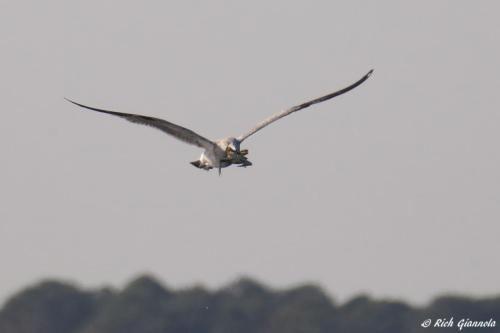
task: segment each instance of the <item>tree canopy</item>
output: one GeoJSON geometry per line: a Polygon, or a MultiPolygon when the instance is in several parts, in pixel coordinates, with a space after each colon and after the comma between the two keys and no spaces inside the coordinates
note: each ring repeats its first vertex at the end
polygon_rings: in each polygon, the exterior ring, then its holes
{"type": "MultiPolygon", "coordinates": [[[[423,330],[421,324],[425,319],[454,318],[456,327],[460,318],[483,321],[500,319],[500,297],[485,299],[472,299],[454,296],[439,297],[425,307],[417,308],[401,302],[375,300],[365,295],[358,296],[341,305],[337,305],[319,288],[313,285],[305,285],[285,290],[273,290],[251,279],[244,278],[216,291],[210,291],[200,286],[179,290],[169,290],[151,276],[143,276],[131,281],[122,291],[108,288],[97,290],[84,290],[71,284],[55,281],[45,281],[21,291],[8,300],[0,311],[0,332],[13,333],[174,333],[248,333],[252,332],[273,333],[321,333],[348,332],[352,333],[377,332],[419,332],[423,330]]],[[[467,328],[467,332],[500,332],[500,326],[486,328],[467,328]]],[[[438,332],[444,328],[429,327],[426,332],[438,332]]]]}

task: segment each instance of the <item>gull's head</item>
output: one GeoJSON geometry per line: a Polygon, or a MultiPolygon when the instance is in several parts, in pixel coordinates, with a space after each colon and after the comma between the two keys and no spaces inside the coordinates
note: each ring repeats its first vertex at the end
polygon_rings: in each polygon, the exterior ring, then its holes
{"type": "Polygon", "coordinates": [[[239,152],[240,150],[240,143],[236,138],[232,137],[228,137],[219,141],[219,146],[225,150],[229,150],[229,149],[235,152],[239,152]]]}
{"type": "Polygon", "coordinates": [[[228,146],[233,150],[237,152],[241,151],[240,150],[240,142],[235,138],[230,138],[230,141],[228,146]]]}

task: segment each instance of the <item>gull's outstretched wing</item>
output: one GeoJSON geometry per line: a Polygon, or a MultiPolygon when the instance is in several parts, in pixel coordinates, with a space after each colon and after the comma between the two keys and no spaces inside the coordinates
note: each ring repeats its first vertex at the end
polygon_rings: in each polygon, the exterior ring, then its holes
{"type": "Polygon", "coordinates": [[[141,115],[124,113],[100,109],[87,106],[81,104],[73,101],[66,98],[66,100],[78,106],[98,112],[109,114],[123,118],[133,123],[149,126],[160,130],[186,143],[191,144],[206,149],[211,149],[214,147],[215,143],[186,128],[174,124],[162,119],[141,115]]]}
{"type": "Polygon", "coordinates": [[[368,79],[373,72],[371,69],[368,73],[359,80],[351,85],[345,88],[335,92],[327,95],[301,104],[290,108],[286,110],[276,114],[268,118],[263,121],[246,133],[242,135],[237,138],[240,142],[244,140],[258,131],[272,123],[290,114],[300,110],[308,107],[314,104],[320,103],[345,93],[353,89],[361,84],[368,79]]]}

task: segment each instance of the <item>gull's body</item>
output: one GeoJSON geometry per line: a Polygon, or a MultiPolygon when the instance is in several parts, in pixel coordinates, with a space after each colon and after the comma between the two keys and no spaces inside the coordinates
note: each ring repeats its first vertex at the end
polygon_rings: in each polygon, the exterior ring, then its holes
{"type": "Polygon", "coordinates": [[[235,138],[229,137],[214,142],[214,147],[211,149],[206,149],[201,155],[199,160],[192,163],[194,165],[207,170],[214,168],[224,168],[229,166],[234,163],[227,160],[226,152],[229,147],[236,151],[240,151],[238,142],[235,138]],[[198,165],[198,161],[201,163],[198,165]]]}
{"type": "Polygon", "coordinates": [[[194,145],[204,149],[199,159],[190,163],[198,168],[209,170],[214,168],[218,169],[220,175],[220,170],[233,164],[245,167],[253,165],[246,157],[248,150],[241,150],[239,145],[247,138],[268,125],[290,114],[308,107],[314,104],[320,103],[347,92],[358,86],[366,80],[372,74],[373,70],[371,70],[358,81],[343,89],[319,98],[298,105],[276,114],[265,120],[244,134],[237,137],[227,137],[223,139],[212,141],[188,129],[161,119],[141,115],[124,113],[95,108],[83,105],[67,99],[72,103],[81,107],[95,111],[121,117],[131,122],[149,126],[156,128],[186,143],[194,145]]]}

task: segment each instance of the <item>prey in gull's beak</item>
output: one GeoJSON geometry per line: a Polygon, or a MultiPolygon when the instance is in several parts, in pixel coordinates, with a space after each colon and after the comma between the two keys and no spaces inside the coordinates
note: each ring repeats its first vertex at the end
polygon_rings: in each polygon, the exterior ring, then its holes
{"type": "Polygon", "coordinates": [[[248,166],[253,165],[248,160],[246,156],[244,156],[248,154],[248,149],[246,149],[238,151],[229,146],[227,146],[225,152],[225,158],[223,161],[233,164],[237,164],[241,166],[248,166]]]}

